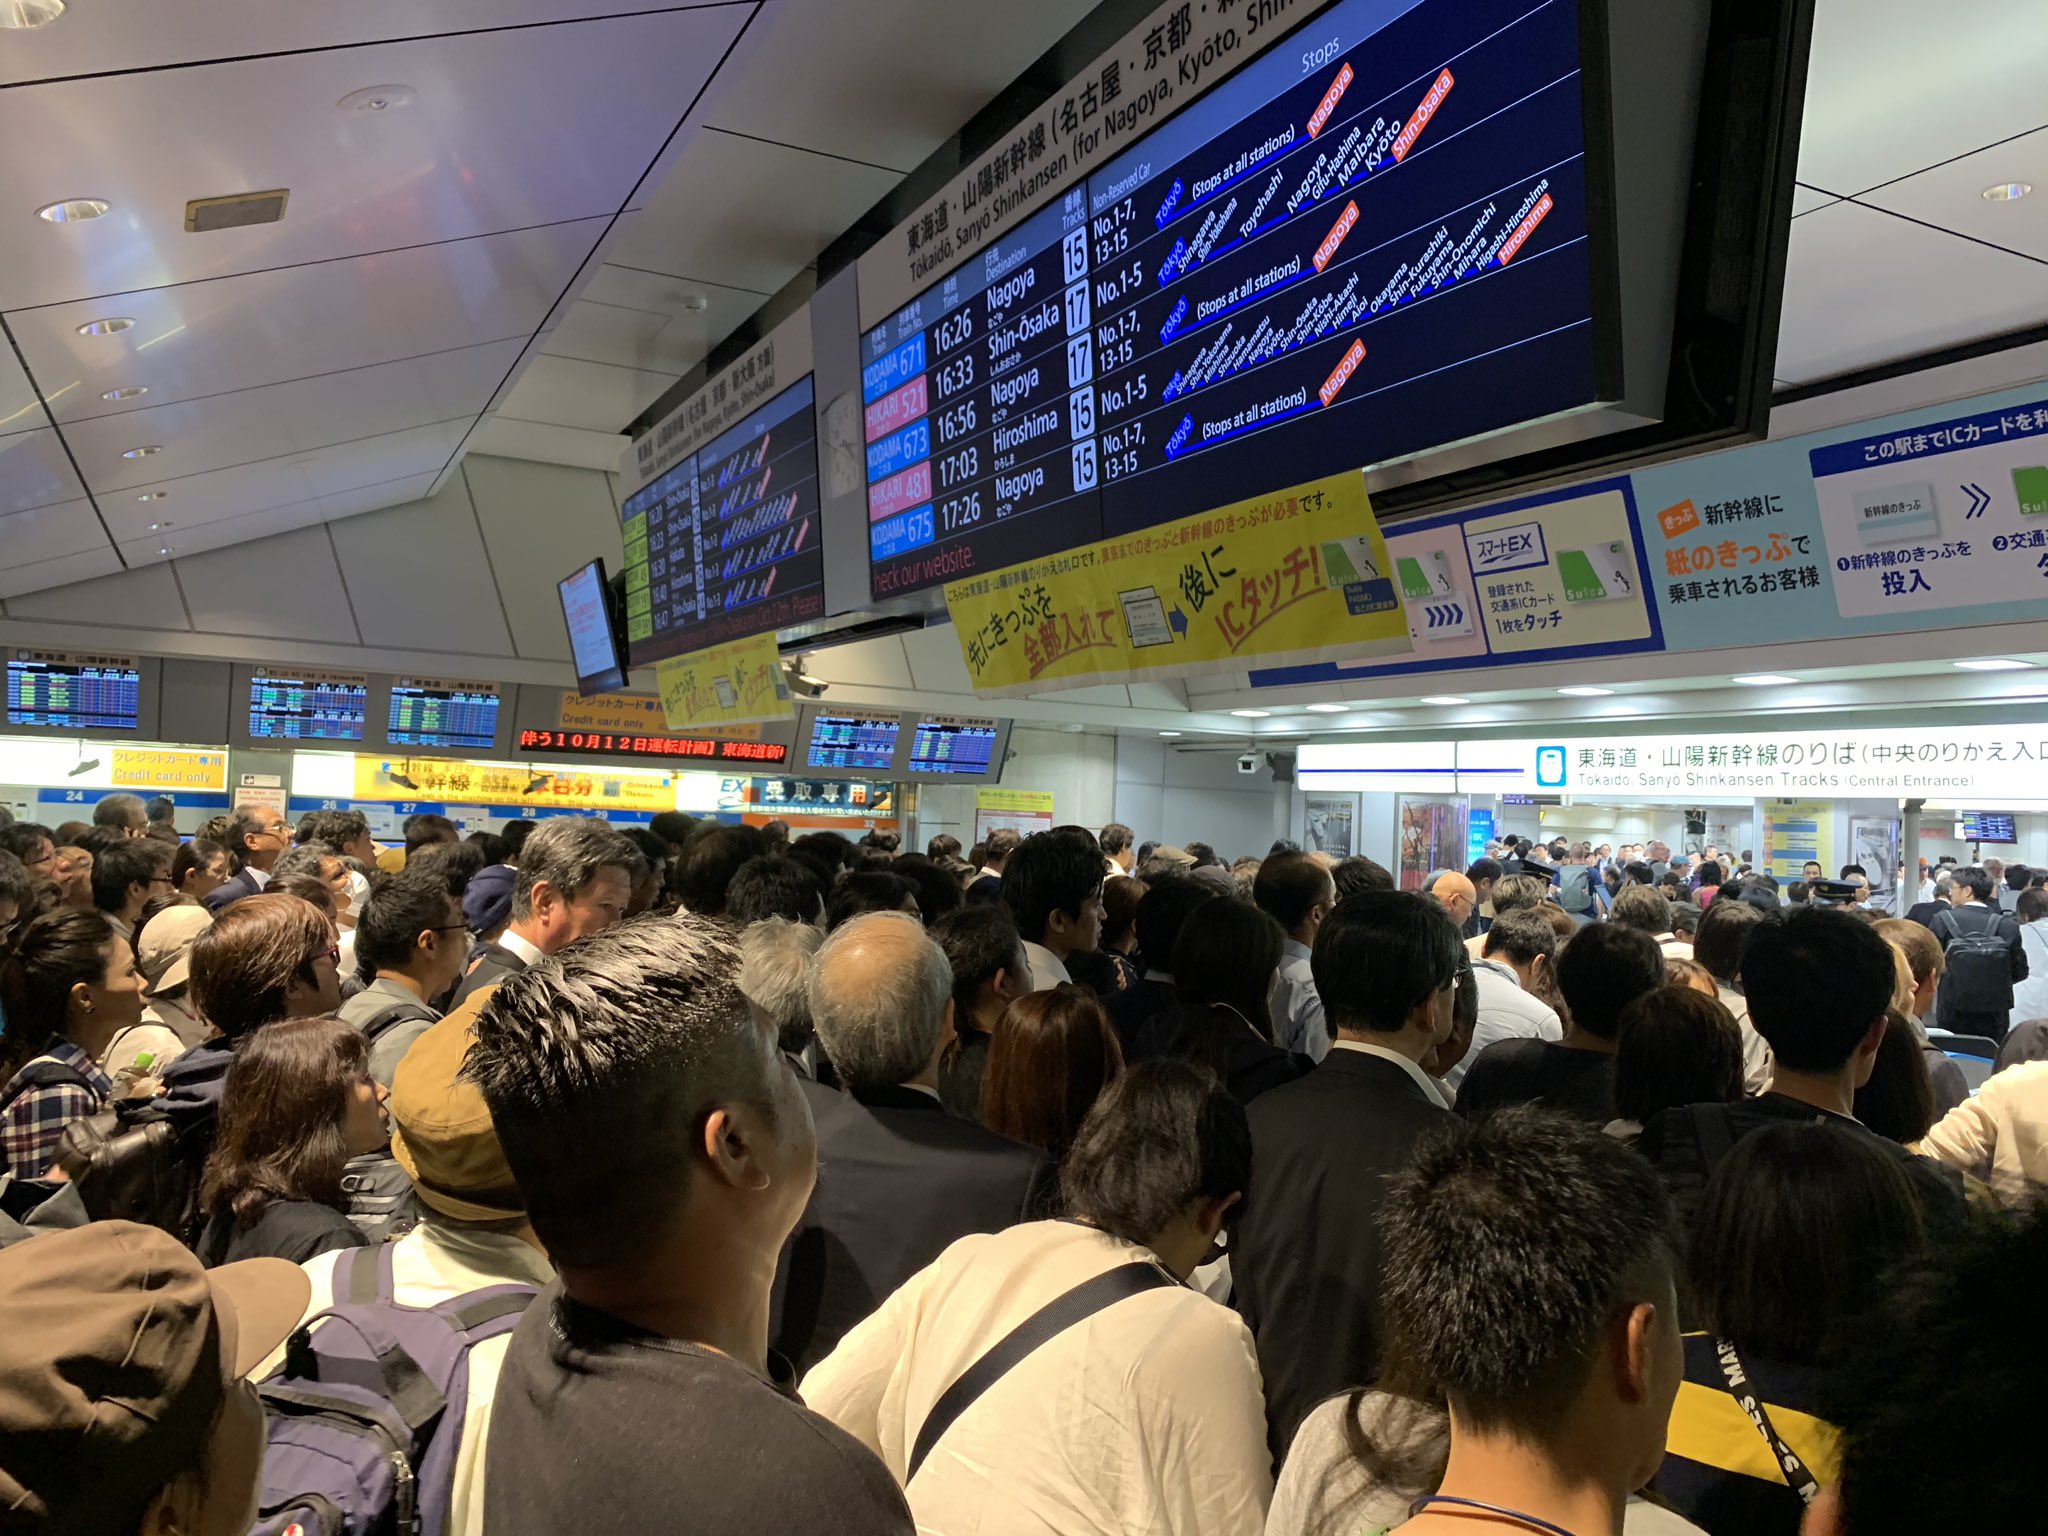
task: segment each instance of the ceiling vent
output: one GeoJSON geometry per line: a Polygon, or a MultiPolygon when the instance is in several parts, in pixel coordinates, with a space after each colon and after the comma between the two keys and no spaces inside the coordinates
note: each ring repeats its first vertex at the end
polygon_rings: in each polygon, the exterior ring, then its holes
{"type": "Polygon", "coordinates": [[[287,188],[192,200],[186,205],[185,230],[196,233],[278,222],[283,216],[289,194],[287,188]]]}

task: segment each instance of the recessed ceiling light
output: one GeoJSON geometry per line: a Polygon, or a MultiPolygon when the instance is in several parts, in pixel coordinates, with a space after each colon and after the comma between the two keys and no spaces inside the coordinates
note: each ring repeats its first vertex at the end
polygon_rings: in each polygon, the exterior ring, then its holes
{"type": "Polygon", "coordinates": [[[1446,695],[1423,696],[1418,702],[1424,705],[1448,707],[1469,704],[1470,700],[1466,697],[1446,695]]]}
{"type": "Polygon", "coordinates": [[[76,327],[77,334],[96,337],[117,334],[133,328],[136,323],[132,317],[114,316],[89,321],[76,327]]]}
{"type": "Polygon", "coordinates": [[[1739,675],[1732,678],[1733,683],[1746,686],[1772,686],[1794,684],[1801,680],[1785,674],[1757,674],[1739,675]]]}
{"type": "Polygon", "coordinates": [[[1331,714],[1349,712],[1349,706],[1338,703],[1316,703],[1305,706],[1308,712],[1331,714]]]}
{"type": "Polygon", "coordinates": [[[123,386],[104,392],[102,398],[107,401],[116,402],[138,398],[149,392],[147,386],[123,386]]]}
{"type": "Polygon", "coordinates": [[[153,522],[148,525],[148,531],[158,531],[169,529],[175,525],[166,519],[165,521],[153,522]]]}
{"type": "Polygon", "coordinates": [[[39,28],[59,18],[66,10],[66,0],[0,0],[0,30],[25,30],[39,28]]]}
{"type": "Polygon", "coordinates": [[[710,299],[705,295],[698,293],[685,294],[680,301],[681,307],[686,311],[694,313],[700,313],[710,308],[710,299]]]}
{"type": "Polygon", "coordinates": [[[1602,697],[1611,695],[1614,691],[1608,688],[1586,685],[1574,685],[1556,689],[1557,693],[1562,696],[1582,698],[1602,697]]]}
{"type": "Polygon", "coordinates": [[[2000,202],[2015,201],[2029,195],[2033,189],[2030,183],[2016,181],[1996,184],[1985,188],[1980,195],[1985,201],[2000,202]]]}
{"type": "Polygon", "coordinates": [[[1164,730],[1157,733],[1162,738],[1176,738],[1181,736],[1182,732],[1174,730],[1164,730]]]}
{"type": "Polygon", "coordinates": [[[1270,711],[1255,709],[1237,709],[1229,712],[1233,717],[1256,719],[1270,718],[1270,711]]]}
{"type": "Polygon", "coordinates": [[[1985,658],[1955,661],[1953,665],[1958,669],[1987,672],[2021,670],[2030,668],[2033,663],[2009,658],[1985,658]]]}
{"type": "Polygon", "coordinates": [[[136,501],[145,503],[167,499],[170,493],[163,491],[153,491],[140,494],[136,497],[136,501]]]}
{"type": "Polygon", "coordinates": [[[160,556],[169,556],[175,552],[175,546],[167,546],[161,546],[158,552],[160,556]]]}
{"type": "Polygon", "coordinates": [[[337,102],[338,109],[353,113],[380,114],[410,106],[416,98],[412,87],[400,84],[370,86],[350,93],[337,102]]]}
{"type": "Polygon", "coordinates": [[[149,444],[136,446],[124,451],[122,457],[129,460],[137,460],[159,454],[163,451],[162,445],[149,444]]]}
{"type": "Polygon", "coordinates": [[[54,224],[89,221],[105,216],[112,208],[107,201],[97,198],[75,198],[60,200],[36,209],[37,217],[54,224]]]}

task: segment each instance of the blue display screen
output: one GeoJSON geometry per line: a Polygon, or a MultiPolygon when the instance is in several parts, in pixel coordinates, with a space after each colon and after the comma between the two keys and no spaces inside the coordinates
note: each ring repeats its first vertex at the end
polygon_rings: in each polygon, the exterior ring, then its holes
{"type": "Polygon", "coordinates": [[[1321,475],[1397,459],[1594,403],[1600,391],[1577,0],[1342,0],[863,336],[872,592],[880,598],[1180,517],[1321,475]]]}
{"type": "Polygon", "coordinates": [[[893,766],[900,729],[900,719],[890,716],[819,714],[814,718],[808,755],[809,768],[887,770],[893,766]]]}
{"type": "Polygon", "coordinates": [[[390,744],[488,750],[495,748],[501,695],[494,685],[397,678],[391,690],[387,738],[390,744]]]}

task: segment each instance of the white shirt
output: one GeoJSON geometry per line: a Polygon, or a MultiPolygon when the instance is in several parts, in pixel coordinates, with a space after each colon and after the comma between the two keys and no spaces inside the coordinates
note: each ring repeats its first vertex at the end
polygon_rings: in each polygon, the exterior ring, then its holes
{"type": "Polygon", "coordinates": [[[1970,1097],[1950,1111],[1927,1135],[1916,1150],[1962,1171],[1985,1179],[2002,1204],[2025,1205],[2031,1187],[2048,1180],[2048,1061],[2025,1062],[1996,1072],[1970,1097]]]}
{"type": "Polygon", "coordinates": [[[1029,966],[1032,991],[1045,991],[1073,980],[1062,960],[1041,944],[1026,939],[1023,945],[1029,966]]]}
{"type": "Polygon", "coordinates": [[[499,947],[515,955],[526,965],[533,966],[546,958],[543,952],[529,940],[507,927],[496,942],[499,947]]]}
{"type": "MultiPolygon", "coordinates": [[[[394,1298],[400,1305],[426,1307],[491,1286],[513,1282],[544,1288],[554,1276],[546,1256],[518,1237],[439,1225],[430,1218],[391,1246],[394,1298]]],[[[512,1335],[508,1332],[473,1346],[468,1357],[469,1377],[462,1438],[455,1460],[446,1536],[483,1536],[484,1520],[486,1440],[495,1388],[512,1335]]],[[[306,1318],[334,1304],[334,1269],[339,1253],[317,1255],[302,1266],[313,1283],[306,1318]]],[[[259,1380],[282,1364],[282,1345],[250,1378],[259,1380]]],[[[360,1262],[375,1262],[376,1249],[366,1249],[360,1262]]]]}
{"type": "Polygon", "coordinates": [[[1347,1050],[1380,1057],[1400,1065],[1423,1091],[1429,1102],[1449,1111],[1451,1104],[1441,1088],[1418,1063],[1388,1048],[1375,1044],[1339,1038],[1332,1042],[1332,1050],[1347,1050]]]}
{"type": "Polygon", "coordinates": [[[244,864],[244,869],[250,876],[258,892],[262,891],[270,881],[270,876],[269,872],[253,864],[244,864]]]}
{"type": "Polygon", "coordinates": [[[1716,979],[1718,998],[1734,1016],[1742,1036],[1745,1092],[1753,1096],[1769,1090],[1773,1059],[1770,1049],[1750,1020],[1746,996],[1716,979]]]}
{"type": "Polygon", "coordinates": [[[1554,1009],[1523,989],[1514,969],[1496,960],[1481,957],[1473,962],[1473,975],[1478,997],[1478,1015],[1472,1043],[1465,1056],[1446,1074],[1446,1080],[1455,1090],[1469,1066],[1487,1046],[1506,1038],[1532,1038],[1555,1042],[1563,1039],[1562,1023],[1554,1009]]]}
{"type": "Polygon", "coordinates": [[[1310,948],[1292,938],[1286,938],[1272,993],[1271,1010],[1278,1044],[1289,1051],[1306,1054],[1320,1062],[1330,1048],[1331,1035],[1326,1022],[1323,1005],[1313,979],[1310,948]]]}
{"type": "MultiPolygon", "coordinates": [[[[906,1493],[919,1532],[1001,1536],[1258,1536],[1272,1487],[1263,1400],[1252,1336],[1234,1311],[1178,1285],[1126,1298],[1043,1343],[970,1406],[941,1436],[906,1493]]],[[[876,1452],[900,1482],[924,1418],[953,1381],[1026,1318],[1075,1286],[1123,1264],[1152,1258],[1149,1251],[1078,1223],[1045,1221],[963,1238],[906,1283],[805,1378],[804,1401],[876,1452]]]]}

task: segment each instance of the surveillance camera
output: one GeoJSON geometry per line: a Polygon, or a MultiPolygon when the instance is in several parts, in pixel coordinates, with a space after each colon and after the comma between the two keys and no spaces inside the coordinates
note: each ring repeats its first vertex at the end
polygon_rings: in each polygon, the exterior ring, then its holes
{"type": "Polygon", "coordinates": [[[1260,756],[1254,752],[1246,752],[1238,757],[1236,761],[1237,770],[1240,774],[1247,775],[1255,774],[1261,765],[1260,756]]]}
{"type": "Polygon", "coordinates": [[[799,697],[815,700],[825,695],[830,685],[825,681],[811,676],[806,669],[806,657],[797,656],[783,662],[784,680],[791,693],[799,697]]]}

